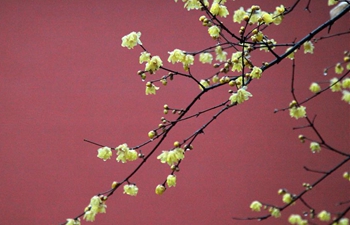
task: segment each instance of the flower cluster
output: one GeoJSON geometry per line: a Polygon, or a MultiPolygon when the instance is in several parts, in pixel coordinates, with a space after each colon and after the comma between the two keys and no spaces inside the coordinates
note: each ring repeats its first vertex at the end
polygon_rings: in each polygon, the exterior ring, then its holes
{"type": "Polygon", "coordinates": [[[99,213],[106,213],[106,209],[107,207],[105,204],[106,199],[107,201],[107,197],[103,196],[93,196],[90,201],[90,204],[86,207],[83,219],[87,220],[85,221],[89,221],[93,222],[95,220],[95,216],[99,213]]]}
{"type": "Polygon", "coordinates": [[[177,164],[180,160],[184,159],[184,149],[178,147],[174,149],[169,151],[162,151],[162,153],[156,158],[159,159],[162,163],[166,163],[171,166],[172,165],[177,164]]]}
{"type": "Polygon", "coordinates": [[[138,155],[136,151],[132,149],[129,148],[126,143],[124,143],[115,148],[116,152],[117,150],[117,155],[118,155],[116,159],[119,163],[120,160],[123,164],[124,163],[128,161],[133,161],[137,159],[138,157],[138,155]]]}

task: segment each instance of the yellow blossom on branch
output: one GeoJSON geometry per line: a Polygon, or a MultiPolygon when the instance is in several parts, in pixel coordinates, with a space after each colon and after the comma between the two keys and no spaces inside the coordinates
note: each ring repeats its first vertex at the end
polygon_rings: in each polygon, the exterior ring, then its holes
{"type": "Polygon", "coordinates": [[[227,52],[223,51],[221,46],[217,46],[215,49],[216,56],[216,60],[220,61],[221,62],[226,61],[227,52]]]}
{"type": "Polygon", "coordinates": [[[146,84],[146,88],[145,93],[146,95],[151,94],[156,94],[156,91],[160,88],[156,86],[152,83],[151,82],[147,82],[146,84]]]}
{"type": "Polygon", "coordinates": [[[162,61],[159,56],[154,56],[146,63],[145,70],[146,71],[150,72],[151,74],[158,70],[163,64],[162,61]]]}
{"type": "Polygon", "coordinates": [[[162,151],[162,153],[156,158],[158,159],[162,162],[160,163],[166,163],[171,166],[171,165],[176,164],[181,160],[184,159],[184,150],[181,148],[179,147],[169,151],[162,151]]]}
{"type": "Polygon", "coordinates": [[[350,92],[346,90],[343,90],[342,92],[343,96],[342,94],[342,100],[350,104],[350,92]]]}
{"type": "Polygon", "coordinates": [[[340,81],[339,82],[338,78],[335,77],[331,79],[330,82],[330,88],[332,92],[337,92],[342,90],[342,85],[340,81]]]}
{"type": "Polygon", "coordinates": [[[340,64],[342,63],[337,63],[335,67],[335,73],[337,74],[341,74],[342,73],[344,69],[342,65],[340,64]]]}
{"type": "Polygon", "coordinates": [[[140,40],[141,32],[131,32],[131,33],[123,37],[122,38],[122,42],[121,46],[126,47],[129,49],[131,49],[137,45],[137,44],[142,45],[142,42],[140,40]]]}
{"type": "Polygon", "coordinates": [[[317,152],[317,153],[321,151],[321,147],[320,147],[319,143],[315,142],[311,142],[310,144],[310,148],[313,153],[317,152]]]}
{"type": "Polygon", "coordinates": [[[304,117],[306,117],[306,107],[302,106],[296,106],[296,105],[295,101],[291,101],[293,102],[290,105],[289,112],[291,117],[293,117],[297,119],[304,117]]]}
{"type": "Polygon", "coordinates": [[[209,29],[208,27],[208,31],[209,35],[214,39],[217,39],[220,35],[220,28],[218,26],[214,25],[215,26],[211,26],[209,29]]]}
{"type": "Polygon", "coordinates": [[[329,221],[331,217],[331,214],[328,212],[324,210],[320,212],[317,216],[320,220],[321,221],[329,221]]]}
{"type": "Polygon", "coordinates": [[[143,52],[141,52],[141,54],[139,58],[139,63],[142,64],[144,62],[149,62],[150,60],[150,58],[151,54],[145,51],[143,52]]]}
{"type": "Polygon", "coordinates": [[[314,82],[310,85],[309,89],[312,93],[316,93],[320,92],[321,88],[319,84],[315,82],[314,82]]]}
{"type": "Polygon", "coordinates": [[[167,180],[167,185],[170,187],[175,187],[176,185],[176,176],[174,175],[168,175],[167,180]]]}
{"type": "Polygon", "coordinates": [[[305,42],[303,45],[305,55],[307,53],[309,53],[313,54],[314,46],[312,42],[310,41],[305,42]]]}
{"type": "Polygon", "coordinates": [[[249,97],[251,97],[253,96],[250,92],[246,91],[247,87],[245,86],[241,88],[236,92],[238,93],[234,93],[230,96],[229,100],[231,101],[231,105],[235,103],[240,104],[249,99],[249,97]]]}
{"type": "Polygon", "coordinates": [[[80,224],[80,219],[78,218],[79,219],[74,220],[76,219],[67,219],[67,221],[66,225],[80,225],[81,223],[80,224]]]}
{"type": "Polygon", "coordinates": [[[138,155],[136,151],[129,148],[126,143],[124,143],[115,148],[115,149],[117,152],[118,157],[116,159],[119,163],[119,161],[123,161],[121,162],[124,163],[128,161],[133,161],[137,159],[138,157],[138,155]]]}
{"type": "Polygon", "coordinates": [[[238,10],[234,11],[233,20],[235,22],[240,23],[245,19],[243,18],[247,15],[245,9],[244,11],[243,7],[240,7],[238,10]]]}
{"type": "Polygon", "coordinates": [[[181,50],[179,49],[175,49],[171,52],[168,52],[169,54],[168,62],[170,62],[174,64],[174,63],[179,62],[183,62],[185,57],[185,53],[181,50]]]}
{"type": "Polygon", "coordinates": [[[109,160],[112,155],[112,153],[111,148],[107,147],[103,147],[98,149],[98,153],[97,157],[104,160],[105,162],[108,158],[109,160]]]}
{"type": "Polygon", "coordinates": [[[122,188],[124,188],[124,192],[122,193],[130,195],[131,196],[136,196],[138,192],[138,187],[134,184],[127,184],[122,188]]]}
{"type": "Polygon", "coordinates": [[[254,211],[260,211],[261,210],[262,204],[258,201],[253,201],[250,206],[251,210],[254,211]]]}
{"type": "Polygon", "coordinates": [[[275,217],[276,218],[280,217],[281,215],[281,213],[279,209],[274,207],[275,208],[271,208],[270,210],[271,216],[275,217]]]}
{"type": "Polygon", "coordinates": [[[292,214],[292,216],[291,214],[288,220],[289,223],[294,224],[295,224],[299,225],[302,220],[301,216],[296,214],[292,214]]]}
{"type": "Polygon", "coordinates": [[[165,192],[166,188],[161,184],[157,185],[157,186],[155,190],[155,192],[157,195],[161,195],[165,192]]]}
{"type": "Polygon", "coordinates": [[[199,61],[203,63],[203,64],[207,63],[211,64],[213,59],[213,56],[209,53],[201,53],[199,56],[199,61]]]}
{"type": "Polygon", "coordinates": [[[259,79],[261,76],[262,72],[261,68],[254,66],[252,72],[251,70],[250,76],[254,79],[259,79]]]}
{"type": "Polygon", "coordinates": [[[346,89],[344,88],[350,88],[350,78],[345,78],[342,82],[342,88],[346,89]]]}

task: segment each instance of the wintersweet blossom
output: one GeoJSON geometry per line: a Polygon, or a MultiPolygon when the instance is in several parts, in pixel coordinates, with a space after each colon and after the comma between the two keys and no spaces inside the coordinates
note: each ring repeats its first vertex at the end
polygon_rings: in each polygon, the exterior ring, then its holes
{"type": "Polygon", "coordinates": [[[207,80],[202,79],[201,81],[200,79],[200,84],[202,85],[199,85],[199,87],[201,90],[205,90],[203,89],[206,88],[210,86],[210,82],[207,80]]]}
{"type": "Polygon", "coordinates": [[[162,61],[159,56],[154,56],[146,63],[145,70],[145,71],[149,71],[150,73],[154,73],[156,71],[163,65],[162,61]]]}
{"type": "Polygon", "coordinates": [[[176,185],[176,176],[174,175],[168,175],[167,179],[167,183],[168,187],[175,187],[176,185]]]}
{"type": "Polygon", "coordinates": [[[243,7],[240,7],[238,10],[234,11],[233,20],[234,22],[241,23],[244,19],[245,15],[246,17],[246,12],[243,7]]]}
{"type": "Polygon", "coordinates": [[[250,206],[250,209],[253,211],[260,211],[262,206],[262,204],[258,201],[253,201],[250,206]]]}
{"type": "Polygon", "coordinates": [[[172,150],[168,151],[162,151],[162,153],[156,158],[158,159],[162,162],[160,163],[166,163],[171,166],[171,165],[176,164],[181,160],[184,159],[184,149],[178,147],[172,150]]]}
{"type": "Polygon", "coordinates": [[[67,219],[66,225],[80,225],[81,223],[80,224],[80,219],[78,218],[79,219],[74,220],[76,219],[67,219]]]}
{"type": "Polygon", "coordinates": [[[241,88],[237,91],[238,92],[232,94],[229,98],[230,102],[231,100],[231,105],[235,103],[240,104],[249,99],[249,97],[251,97],[253,96],[250,92],[246,91],[247,87],[245,86],[241,88]]]}
{"type": "Polygon", "coordinates": [[[282,5],[278,6],[277,6],[275,11],[274,12],[274,21],[273,21],[275,25],[279,25],[282,22],[283,18],[283,14],[285,11],[285,7],[282,5]]]}
{"type": "Polygon", "coordinates": [[[212,54],[208,53],[201,53],[199,56],[199,61],[203,63],[203,64],[207,63],[211,64],[213,59],[213,58],[212,54]]]}
{"type": "Polygon", "coordinates": [[[289,110],[290,116],[297,119],[304,117],[306,117],[306,107],[302,106],[298,106],[294,105],[289,108],[289,110]]]}
{"type": "Polygon", "coordinates": [[[338,3],[338,0],[328,0],[328,6],[334,5],[334,4],[338,3]]]}
{"type": "MultiPolygon", "coordinates": [[[[191,10],[195,9],[197,10],[202,8],[202,7],[201,3],[197,0],[187,0],[182,2],[185,2],[184,8],[188,9],[186,10],[191,10]]],[[[208,0],[205,0],[203,1],[204,5],[208,7],[209,5],[209,4],[208,0]]]]}
{"type": "Polygon", "coordinates": [[[183,59],[182,61],[184,70],[187,71],[188,71],[190,65],[193,65],[194,61],[194,56],[189,54],[186,54],[186,55],[183,59]]]}
{"type": "Polygon", "coordinates": [[[288,222],[292,224],[296,224],[299,225],[302,220],[301,216],[296,214],[292,214],[288,219],[288,222]]]}
{"type": "Polygon", "coordinates": [[[343,178],[349,181],[350,181],[350,173],[347,171],[343,173],[343,178]]]}
{"type": "Polygon", "coordinates": [[[346,90],[343,90],[342,92],[343,96],[342,94],[342,100],[350,104],[350,92],[346,90]]]}
{"type": "Polygon", "coordinates": [[[338,223],[334,224],[331,225],[349,225],[349,219],[347,218],[341,218],[338,223]]]}
{"type": "Polygon", "coordinates": [[[342,82],[342,88],[346,89],[344,88],[350,88],[350,78],[345,78],[342,82]]]}
{"type": "Polygon", "coordinates": [[[315,82],[314,82],[310,85],[309,89],[312,93],[316,93],[320,92],[321,88],[319,84],[315,82]]]}
{"type": "Polygon", "coordinates": [[[259,79],[261,76],[262,72],[261,68],[254,66],[250,74],[250,76],[254,79],[259,79]]]}
{"type": "Polygon", "coordinates": [[[342,90],[342,85],[340,81],[339,82],[338,78],[335,77],[331,79],[330,82],[330,88],[332,92],[337,92],[342,90]]]}
{"type": "Polygon", "coordinates": [[[157,195],[161,195],[165,192],[166,188],[161,184],[157,185],[157,186],[155,190],[155,192],[157,195]]]}
{"type": "Polygon", "coordinates": [[[95,195],[97,196],[93,196],[90,201],[90,211],[96,214],[98,213],[100,204],[102,203],[102,201],[99,196],[95,195]]]}
{"type": "Polygon", "coordinates": [[[329,221],[331,217],[331,214],[328,212],[324,210],[320,212],[317,216],[320,220],[321,221],[329,221]]]}
{"type": "Polygon", "coordinates": [[[225,17],[230,14],[229,13],[226,6],[225,6],[214,1],[210,9],[210,11],[214,16],[218,16],[216,15],[223,17],[225,17]]]}
{"type": "Polygon", "coordinates": [[[98,149],[98,153],[97,157],[104,160],[105,162],[108,158],[109,160],[112,155],[112,153],[111,148],[107,147],[103,147],[98,149]]]}
{"type": "Polygon", "coordinates": [[[263,12],[261,17],[265,24],[267,24],[267,25],[273,22],[274,21],[273,17],[274,16],[266,12],[263,12]]]}
{"type": "MultiPolygon", "coordinates": [[[[294,59],[294,55],[296,51],[297,53],[297,50],[293,50],[295,51],[291,53],[286,57],[292,60],[294,59]]],[[[287,48],[286,52],[287,52],[293,47],[288,47],[290,48],[287,48]]]]}
{"type": "Polygon", "coordinates": [[[86,211],[83,217],[83,219],[85,219],[87,221],[93,222],[95,219],[96,213],[95,213],[91,211],[86,211]]]}
{"type": "Polygon", "coordinates": [[[134,184],[127,184],[122,188],[124,188],[124,192],[122,193],[130,195],[131,196],[136,196],[138,192],[138,187],[134,184]]]}
{"type": "Polygon", "coordinates": [[[282,200],[283,202],[288,204],[292,202],[293,198],[291,194],[289,193],[285,193],[282,198],[282,200]]]}
{"type": "Polygon", "coordinates": [[[303,45],[305,55],[307,53],[309,53],[313,54],[314,46],[312,42],[310,41],[305,42],[303,45]]]}
{"type": "Polygon", "coordinates": [[[130,149],[125,142],[114,149],[118,152],[117,153],[118,157],[116,159],[119,163],[119,161],[123,161],[121,162],[124,163],[128,161],[133,161],[137,159],[138,157],[138,155],[136,151],[134,150],[130,150],[130,149]]]}
{"type": "Polygon", "coordinates": [[[340,64],[342,63],[337,63],[335,67],[335,72],[336,74],[340,74],[344,71],[344,67],[340,64]]]}
{"type": "Polygon", "coordinates": [[[185,53],[181,50],[179,49],[175,49],[171,52],[167,52],[169,53],[168,62],[170,62],[174,64],[174,63],[179,62],[183,62],[185,57],[185,53]]]}
{"type": "Polygon", "coordinates": [[[152,83],[150,82],[147,82],[146,85],[145,93],[146,95],[151,94],[156,94],[156,91],[160,88],[156,86],[152,83]]]}
{"type": "Polygon", "coordinates": [[[281,215],[281,213],[279,209],[277,208],[274,208],[270,209],[271,216],[275,217],[276,218],[280,217],[281,215]]]}
{"type": "Polygon", "coordinates": [[[216,56],[216,60],[220,61],[221,62],[226,61],[227,52],[223,51],[221,46],[217,46],[215,49],[216,56]]]}
{"type": "Polygon", "coordinates": [[[121,46],[124,47],[128,47],[126,48],[131,49],[137,45],[137,44],[142,45],[142,42],[140,40],[141,32],[131,32],[131,33],[122,37],[122,42],[121,46]]]}
{"type": "Polygon", "coordinates": [[[142,64],[143,62],[147,62],[151,60],[150,59],[151,54],[145,51],[143,52],[141,52],[141,54],[139,58],[139,63],[142,64]]]}
{"type": "Polygon", "coordinates": [[[208,28],[208,32],[209,34],[212,38],[217,39],[220,35],[220,28],[218,26],[214,25],[215,26],[210,26],[212,27],[208,28]]]}
{"type": "Polygon", "coordinates": [[[313,153],[317,152],[317,153],[321,151],[321,147],[320,147],[319,143],[315,142],[311,142],[310,144],[310,148],[313,153]]]}

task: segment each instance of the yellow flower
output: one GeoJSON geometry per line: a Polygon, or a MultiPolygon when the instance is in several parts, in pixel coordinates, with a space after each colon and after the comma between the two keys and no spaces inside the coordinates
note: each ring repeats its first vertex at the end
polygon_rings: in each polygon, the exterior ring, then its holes
{"type": "Polygon", "coordinates": [[[166,188],[161,184],[157,185],[157,186],[155,190],[155,192],[157,195],[161,195],[165,192],[166,188]]]}
{"type": "Polygon", "coordinates": [[[276,218],[280,217],[281,215],[280,210],[277,208],[272,208],[270,212],[271,212],[271,216],[272,216],[276,218]]]}
{"type": "Polygon", "coordinates": [[[303,44],[304,50],[305,55],[306,53],[310,53],[313,54],[314,46],[312,42],[310,41],[308,41],[303,44]]]}
{"type": "Polygon", "coordinates": [[[292,214],[292,216],[291,214],[288,220],[289,223],[294,224],[295,224],[299,225],[302,220],[301,216],[296,214],[292,214]]]}
{"type": "Polygon", "coordinates": [[[151,82],[147,82],[146,84],[146,88],[145,93],[146,95],[151,94],[156,94],[156,91],[160,88],[156,86],[152,83],[151,82]]]}
{"type": "Polygon", "coordinates": [[[319,84],[315,82],[314,82],[310,85],[309,89],[312,93],[316,93],[320,92],[321,88],[319,84]]]}
{"type": "Polygon", "coordinates": [[[261,77],[262,71],[259,67],[254,66],[252,72],[251,70],[250,76],[254,79],[259,79],[261,77]]]}
{"type": "Polygon", "coordinates": [[[218,16],[225,17],[230,14],[229,13],[226,6],[222,5],[217,2],[214,1],[210,9],[210,12],[215,16],[220,15],[218,16]]]}
{"type": "Polygon", "coordinates": [[[292,106],[289,110],[290,116],[295,118],[298,119],[304,117],[306,117],[306,107],[302,106],[296,107],[298,106],[292,106]]]}
{"type": "Polygon", "coordinates": [[[156,71],[163,65],[162,62],[162,61],[159,56],[153,56],[146,64],[145,71],[150,71],[148,72],[152,73],[156,71]]]}
{"type": "Polygon", "coordinates": [[[172,175],[168,175],[167,180],[167,185],[170,187],[175,187],[176,185],[176,176],[172,175]]]}
{"type": "Polygon", "coordinates": [[[342,91],[343,97],[342,95],[342,100],[350,104],[350,92],[346,90],[344,90],[342,91]]]}
{"type": "Polygon", "coordinates": [[[260,211],[261,210],[262,204],[258,201],[253,201],[250,206],[251,210],[254,211],[260,211]]]}
{"type": "Polygon", "coordinates": [[[207,80],[202,79],[201,81],[200,79],[200,84],[202,85],[199,85],[199,87],[202,91],[204,86],[205,89],[206,88],[210,86],[210,82],[207,80]]]}
{"type": "MultiPolygon", "coordinates": [[[[191,10],[195,9],[197,10],[202,8],[202,7],[201,3],[197,0],[186,0],[186,4],[185,2],[184,8],[188,9],[186,10],[191,10]]],[[[204,4],[206,5],[209,3],[205,3],[208,1],[204,1],[204,4]]]]}
{"type": "Polygon", "coordinates": [[[264,12],[262,15],[262,17],[261,17],[265,24],[267,24],[267,25],[273,22],[274,21],[273,17],[274,16],[268,13],[264,12]]]}
{"type": "Polygon", "coordinates": [[[242,8],[244,7],[240,7],[238,10],[234,11],[233,20],[234,22],[241,23],[246,15],[246,13],[244,9],[242,8]]]}
{"type": "Polygon", "coordinates": [[[334,5],[334,4],[338,3],[338,0],[328,0],[328,6],[334,5]]]}
{"type": "Polygon", "coordinates": [[[192,65],[193,65],[194,60],[194,56],[189,54],[186,54],[186,55],[183,60],[182,63],[183,63],[183,67],[185,71],[188,71],[189,66],[192,65]]]}
{"type": "Polygon", "coordinates": [[[238,103],[236,104],[240,104],[249,99],[249,97],[250,97],[254,96],[249,92],[245,90],[248,88],[244,86],[245,87],[240,88],[237,92],[238,93],[234,93],[230,96],[229,100],[231,101],[231,104],[238,103]]]}
{"type": "Polygon", "coordinates": [[[216,39],[220,36],[220,29],[219,27],[214,25],[215,26],[211,26],[208,30],[209,35],[213,38],[216,39]]]}
{"type": "Polygon", "coordinates": [[[213,56],[209,53],[201,53],[199,57],[199,61],[203,63],[203,64],[207,63],[211,64],[213,59],[213,56]]]}
{"type": "Polygon", "coordinates": [[[344,218],[340,219],[337,225],[349,225],[349,219],[347,218],[344,218]]]}
{"type": "Polygon", "coordinates": [[[80,225],[81,224],[79,218],[77,220],[71,219],[67,219],[67,221],[66,225],[80,225]]]}
{"type": "Polygon", "coordinates": [[[121,162],[124,163],[128,161],[133,161],[137,159],[138,157],[138,155],[136,151],[134,150],[130,150],[126,143],[124,143],[115,148],[115,149],[117,152],[118,157],[116,159],[119,163],[119,161],[123,161],[121,162]]]}
{"type": "Polygon", "coordinates": [[[321,147],[320,147],[319,143],[315,142],[311,142],[310,144],[310,148],[313,153],[317,152],[317,153],[321,151],[321,147]]]}
{"type": "Polygon", "coordinates": [[[122,38],[122,42],[121,46],[126,47],[129,49],[131,49],[137,45],[138,44],[142,45],[142,44],[140,40],[141,32],[131,32],[131,33],[123,37],[122,38]]]}
{"type": "Polygon", "coordinates": [[[112,155],[112,153],[111,148],[107,147],[103,147],[98,149],[98,153],[97,157],[104,160],[105,162],[108,158],[109,160],[112,155]]]}
{"type": "Polygon", "coordinates": [[[124,192],[122,193],[130,195],[131,196],[136,196],[138,192],[138,187],[134,184],[127,184],[122,188],[124,188],[124,192]]]}
{"type": "Polygon", "coordinates": [[[221,46],[217,46],[215,49],[216,56],[216,60],[220,61],[221,62],[226,61],[227,52],[225,52],[223,51],[221,46]]]}
{"type": "Polygon", "coordinates": [[[167,52],[170,54],[168,60],[168,62],[172,62],[174,64],[176,62],[183,62],[185,57],[185,55],[183,51],[179,49],[176,49],[171,52],[167,52]]]}
{"type": "Polygon", "coordinates": [[[346,171],[346,172],[343,173],[343,178],[349,181],[350,181],[350,173],[346,171]]]}
{"type": "Polygon", "coordinates": [[[97,196],[93,196],[90,201],[90,205],[89,206],[91,207],[90,211],[97,214],[98,213],[98,209],[100,205],[102,202],[102,200],[97,196]]]}
{"type": "Polygon", "coordinates": [[[141,52],[141,54],[139,58],[139,63],[142,64],[144,62],[148,62],[150,59],[151,54],[145,51],[143,52],[141,52]]]}
{"type": "Polygon", "coordinates": [[[320,212],[317,216],[320,220],[321,221],[329,221],[331,216],[330,213],[324,210],[320,212]]]}
{"type": "Polygon", "coordinates": [[[288,204],[292,202],[293,198],[291,194],[289,193],[285,193],[283,196],[282,200],[283,202],[288,204]]]}
{"type": "Polygon", "coordinates": [[[335,67],[335,73],[340,74],[342,73],[344,69],[341,64],[342,63],[337,63],[335,67]]]}
{"type": "Polygon", "coordinates": [[[90,212],[92,211],[89,211],[85,212],[83,219],[85,219],[87,221],[93,222],[95,219],[96,213],[90,212]]]}
{"type": "Polygon", "coordinates": [[[342,82],[342,86],[345,90],[345,88],[350,88],[350,78],[345,78],[342,82]]]}
{"type": "Polygon", "coordinates": [[[283,14],[285,10],[285,7],[282,5],[278,6],[277,6],[275,11],[274,12],[274,21],[273,21],[275,25],[279,25],[282,21],[283,17],[283,14]]]}
{"type": "Polygon", "coordinates": [[[337,92],[342,90],[342,88],[340,87],[342,87],[341,83],[338,79],[338,78],[335,77],[331,79],[330,82],[330,88],[332,92],[337,92]]]}
{"type": "Polygon", "coordinates": [[[156,158],[159,159],[160,159],[161,163],[168,163],[170,166],[174,164],[177,164],[179,161],[180,160],[184,159],[184,150],[181,148],[175,148],[174,150],[168,151],[162,151],[162,153],[156,158]]]}

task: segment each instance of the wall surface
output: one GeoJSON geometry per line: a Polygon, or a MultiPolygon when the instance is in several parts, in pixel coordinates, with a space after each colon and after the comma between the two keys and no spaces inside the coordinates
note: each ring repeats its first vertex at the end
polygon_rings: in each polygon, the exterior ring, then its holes
{"type": "MultiPolygon", "coordinates": [[[[181,2],[159,0],[145,1],[78,0],[66,1],[0,1],[0,100],[1,104],[0,117],[0,169],[1,173],[0,198],[1,224],[58,224],[83,212],[93,195],[108,190],[112,182],[124,179],[139,163],[118,164],[114,159],[104,162],[96,157],[98,147],[82,140],[86,139],[112,147],[126,142],[130,146],[136,146],[148,140],[147,133],[160,123],[165,103],[172,107],[183,108],[200,92],[198,86],[180,77],[160,89],[156,95],[145,95],[145,84],[136,73],[145,66],[138,63],[141,47],[130,50],[121,47],[121,38],[132,31],[140,31],[143,44],[152,55],[160,55],[166,67],[178,69],[182,66],[167,63],[168,52],[176,48],[193,51],[215,44],[199,21],[200,11],[187,11],[181,2]]],[[[211,117],[205,115],[176,127],[158,151],[132,179],[140,189],[137,197],[126,196],[120,188],[107,202],[107,214],[98,214],[94,223],[99,225],[116,224],[258,224],[254,221],[235,221],[231,218],[264,215],[250,211],[249,206],[253,200],[279,205],[283,204],[277,190],[283,187],[296,194],[303,190],[302,183],[315,181],[321,175],[304,171],[303,166],[325,171],[343,159],[327,149],[312,155],[307,144],[301,144],[296,137],[301,133],[317,139],[310,130],[295,130],[291,128],[305,125],[305,121],[291,119],[287,112],[273,113],[274,109],[287,107],[291,100],[290,85],[292,63],[289,59],[266,71],[261,79],[251,84],[249,90],[254,96],[247,102],[224,113],[194,142],[194,150],[187,153],[177,177],[176,188],[170,188],[161,196],[154,195],[154,188],[166,178],[170,171],[168,166],[159,162],[156,157],[162,150],[169,149],[175,140],[184,140],[211,117]]],[[[304,55],[300,49],[296,56],[296,89],[299,100],[311,95],[308,89],[311,82],[329,81],[335,74],[323,75],[323,69],[343,59],[343,50],[350,50],[349,35],[316,42],[314,55],[304,55]]],[[[349,153],[349,105],[341,100],[341,93],[330,92],[306,104],[309,116],[317,115],[316,124],[328,143],[349,153]]],[[[311,14],[304,10],[308,1],[302,1],[280,26],[273,26],[265,33],[279,43],[291,42],[304,36],[328,19],[330,10],[325,1],[311,1],[311,14]]],[[[342,171],[350,170],[349,163],[304,197],[315,209],[336,212],[343,210],[345,206],[334,206],[338,202],[349,199],[349,182],[341,178],[342,171]]],[[[248,1],[237,0],[227,2],[230,14],[224,23],[236,33],[240,27],[232,22],[233,11],[241,6],[248,7],[257,2],[264,10],[273,11],[277,5],[291,6],[294,1],[248,1]]],[[[228,99],[227,86],[203,98],[195,109],[200,110],[228,99]]],[[[282,213],[282,218],[259,222],[259,224],[284,224],[291,213],[301,214],[309,209],[299,202],[282,213]]],[[[210,66],[194,66],[192,73],[202,79],[214,73],[210,66]]],[[[332,26],[332,33],[344,31],[350,15],[332,26]]],[[[271,55],[259,53],[256,62],[272,60],[271,55]]],[[[158,71],[154,79],[167,73],[158,71]]],[[[142,151],[149,152],[152,146],[145,146],[142,151]]],[[[284,52],[286,48],[281,48],[278,53],[284,52]]],[[[198,56],[194,64],[199,64],[198,56]]]]}

